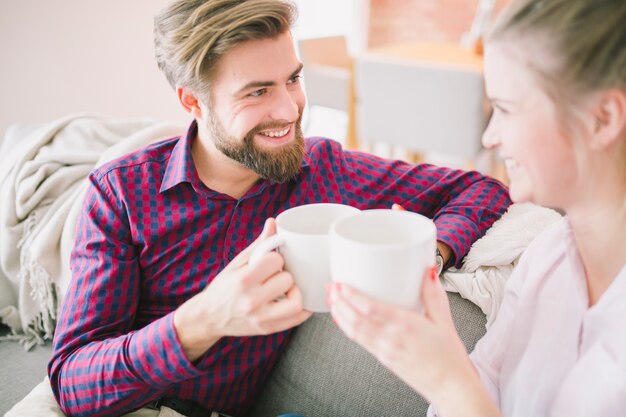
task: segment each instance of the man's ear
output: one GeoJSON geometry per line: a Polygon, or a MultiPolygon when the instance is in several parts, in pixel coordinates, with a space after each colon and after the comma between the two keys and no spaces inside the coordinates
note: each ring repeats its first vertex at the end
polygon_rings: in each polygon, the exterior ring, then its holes
{"type": "Polygon", "coordinates": [[[202,108],[201,101],[197,98],[196,94],[187,87],[178,86],[176,90],[179,101],[185,110],[197,119],[202,119],[202,108]]]}
{"type": "Polygon", "coordinates": [[[612,89],[604,92],[600,95],[594,111],[595,121],[595,127],[591,145],[592,149],[602,149],[610,146],[617,140],[625,134],[626,130],[626,92],[619,89],[612,89]]]}

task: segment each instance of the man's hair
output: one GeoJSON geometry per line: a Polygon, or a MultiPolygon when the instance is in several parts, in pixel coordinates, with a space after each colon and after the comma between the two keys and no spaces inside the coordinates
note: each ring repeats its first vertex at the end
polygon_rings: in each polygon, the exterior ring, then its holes
{"type": "Polygon", "coordinates": [[[154,19],[155,56],[158,66],[165,74],[170,85],[175,89],[179,86],[189,87],[198,94],[208,94],[219,58],[238,45],[251,40],[272,39],[290,30],[296,16],[296,6],[285,0],[176,0],[163,9],[154,19]]]}

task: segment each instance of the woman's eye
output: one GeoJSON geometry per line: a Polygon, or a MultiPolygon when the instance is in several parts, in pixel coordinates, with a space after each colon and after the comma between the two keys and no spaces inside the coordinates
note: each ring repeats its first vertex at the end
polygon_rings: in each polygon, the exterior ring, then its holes
{"type": "Polygon", "coordinates": [[[496,111],[502,114],[508,114],[508,111],[499,105],[498,104],[494,104],[494,106],[493,106],[496,111]]]}

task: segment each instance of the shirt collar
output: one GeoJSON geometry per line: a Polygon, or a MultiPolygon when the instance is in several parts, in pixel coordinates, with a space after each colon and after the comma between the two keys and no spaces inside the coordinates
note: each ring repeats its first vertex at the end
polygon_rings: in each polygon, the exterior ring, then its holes
{"type": "MultiPolygon", "coordinates": [[[[161,193],[183,182],[189,182],[197,191],[199,188],[199,178],[194,164],[191,150],[193,142],[196,138],[198,129],[195,119],[190,125],[185,136],[181,136],[179,140],[173,149],[171,155],[167,164],[164,176],[160,189],[161,193]]],[[[304,156],[301,165],[304,170],[308,170],[310,163],[307,146],[307,151],[304,156]]],[[[269,181],[264,180],[257,182],[257,186],[262,187],[264,183],[272,183],[269,181]]]]}
{"type": "Polygon", "coordinates": [[[193,187],[197,189],[197,183],[199,180],[193,161],[191,149],[193,141],[197,135],[197,122],[194,120],[190,125],[185,136],[181,136],[171,153],[169,160],[166,167],[163,180],[161,185],[160,192],[163,192],[181,183],[186,182],[190,183],[193,187]]]}

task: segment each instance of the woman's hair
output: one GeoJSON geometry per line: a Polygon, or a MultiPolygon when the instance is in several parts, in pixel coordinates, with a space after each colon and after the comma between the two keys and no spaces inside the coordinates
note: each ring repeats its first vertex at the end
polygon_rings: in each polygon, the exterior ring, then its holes
{"type": "Polygon", "coordinates": [[[617,88],[626,89],[626,1],[622,0],[514,0],[499,18],[490,33],[490,39],[502,39],[523,37],[545,43],[539,47],[551,55],[540,54],[536,59],[556,58],[548,68],[541,62],[534,63],[533,67],[539,72],[539,76],[551,84],[560,85],[577,95],[585,94],[607,88],[617,88]]]}
{"type": "Polygon", "coordinates": [[[175,0],[164,9],[154,19],[155,56],[159,67],[165,74],[171,87],[186,86],[200,94],[208,94],[211,80],[220,57],[238,45],[250,40],[271,39],[289,31],[296,17],[296,8],[291,2],[279,0],[175,0]]]}
{"type": "MultiPolygon", "coordinates": [[[[543,89],[557,106],[557,116],[563,129],[574,141],[580,167],[582,165],[579,132],[576,128],[579,124],[580,101],[594,92],[616,88],[626,92],[626,0],[514,0],[497,19],[486,41],[513,40],[509,46],[518,45],[524,49],[525,62],[543,89]],[[534,55],[532,49],[535,45],[539,52],[534,55]]],[[[626,139],[623,148],[622,168],[626,167],[626,139]]]]}

